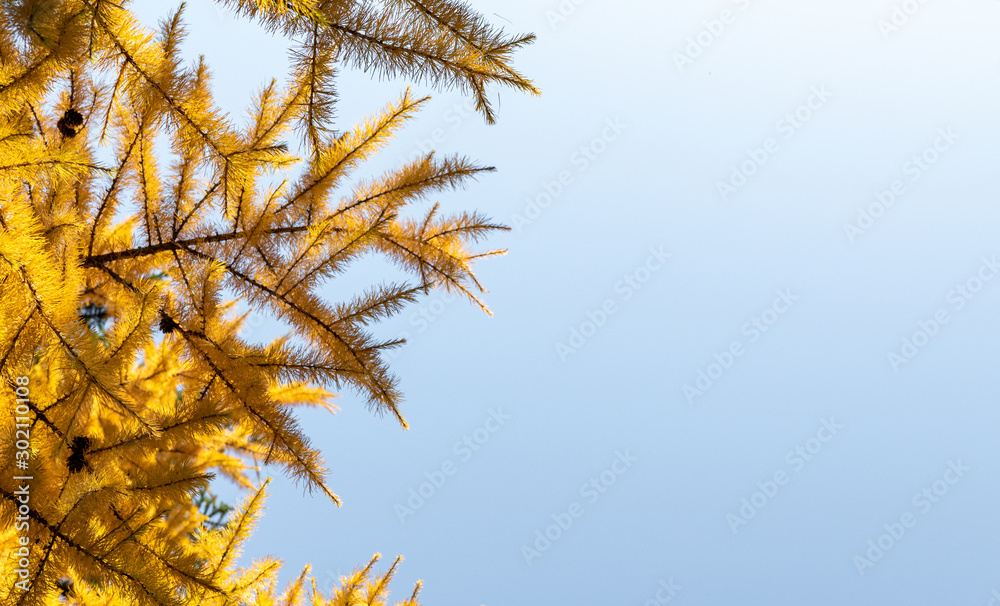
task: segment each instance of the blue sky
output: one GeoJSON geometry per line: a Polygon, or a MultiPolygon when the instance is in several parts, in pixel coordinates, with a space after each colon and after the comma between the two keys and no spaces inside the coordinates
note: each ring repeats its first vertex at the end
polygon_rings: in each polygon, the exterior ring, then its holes
{"type": "MultiPolygon", "coordinates": [[[[501,91],[499,125],[486,127],[460,94],[437,91],[429,107],[369,169],[373,172],[397,164],[429,141],[499,168],[465,190],[439,198],[445,208],[476,208],[516,228],[489,242],[511,252],[479,266],[495,317],[439,292],[377,329],[386,337],[405,334],[410,341],[393,361],[405,392],[409,432],[368,412],[356,394],[343,393],[338,415],[305,410],[302,421],[330,463],[332,487],[345,501],[339,509],[279,476],[246,558],[269,554],[284,558],[286,579],[311,562],[320,581],[342,575],[377,552],[407,557],[396,581],[397,598],[421,577],[425,603],[454,605],[549,604],[989,604],[1000,595],[998,410],[1000,214],[996,201],[1000,132],[1000,2],[742,0],[737,2],[477,1],[473,5],[509,30],[539,34],[516,62],[544,91],[538,99],[501,91]]],[[[219,103],[238,116],[247,93],[284,71],[284,44],[206,2],[191,2],[187,52],[207,55],[219,103]]],[[[345,127],[399,94],[405,82],[377,82],[346,70],[340,78],[338,116],[345,127]]],[[[328,285],[335,299],[392,272],[372,262],[328,285]]],[[[148,2],[146,17],[168,7],[148,2]]]]}

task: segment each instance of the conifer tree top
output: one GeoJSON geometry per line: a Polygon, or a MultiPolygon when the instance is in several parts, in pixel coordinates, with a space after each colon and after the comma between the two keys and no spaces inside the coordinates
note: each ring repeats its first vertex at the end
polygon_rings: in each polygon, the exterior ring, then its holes
{"type": "MultiPolygon", "coordinates": [[[[352,176],[426,101],[407,90],[356,127],[334,129],[336,66],[344,63],[377,75],[455,87],[472,95],[487,122],[496,120],[486,89],[497,84],[536,94],[537,90],[510,66],[511,54],[533,37],[504,35],[465,5],[447,0],[369,2],[229,0],[221,4],[290,39],[294,57],[288,78],[268,82],[250,98],[248,122],[239,124],[219,109],[212,98],[209,67],[203,59],[187,66],[180,57],[184,34],[183,3],[152,32],[139,24],[127,4],[102,0],[19,0],[0,8],[0,371],[5,409],[26,412],[0,417],[0,458],[15,462],[20,430],[31,434],[23,474],[32,478],[25,528],[0,528],[0,549],[6,553],[28,540],[31,556],[25,579],[5,566],[0,573],[0,605],[195,604],[303,603],[307,571],[280,597],[273,585],[278,563],[268,560],[239,569],[236,557],[262,506],[264,487],[253,478],[262,465],[273,464],[339,503],[327,484],[324,463],[290,411],[293,406],[334,407],[332,390],[350,386],[379,414],[389,414],[405,427],[400,391],[381,354],[402,341],[373,338],[371,327],[435,287],[459,292],[486,311],[473,263],[502,250],[473,250],[477,242],[503,227],[475,211],[442,216],[437,205],[411,210],[437,192],[455,188],[492,169],[461,156],[424,155],[374,179],[359,181],[352,176]],[[379,255],[411,276],[405,283],[378,283],[340,301],[324,300],[318,289],[364,256],[379,255]],[[220,472],[253,492],[228,523],[213,529],[194,500],[220,472]],[[286,325],[289,335],[261,346],[244,337],[236,300],[286,325]]],[[[313,587],[315,604],[382,603],[398,559],[382,576],[372,572],[374,560],[329,595],[313,587]]],[[[22,485],[7,474],[0,475],[0,516],[16,519],[22,485]]],[[[416,591],[403,604],[416,605],[416,591]]]]}

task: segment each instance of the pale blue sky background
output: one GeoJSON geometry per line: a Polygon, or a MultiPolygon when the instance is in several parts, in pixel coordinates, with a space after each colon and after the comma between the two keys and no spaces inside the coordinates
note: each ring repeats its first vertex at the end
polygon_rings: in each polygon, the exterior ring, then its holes
{"type": "MultiPolygon", "coordinates": [[[[310,561],[321,581],[347,572],[376,552],[407,557],[394,585],[399,598],[421,577],[426,605],[654,604],[661,583],[679,586],[670,603],[697,605],[988,604],[1000,586],[998,381],[1000,279],[989,281],[959,310],[951,291],[978,275],[984,257],[1000,256],[997,162],[1000,158],[1000,1],[925,2],[898,30],[883,37],[877,22],[893,15],[892,1],[617,2],[585,0],[554,26],[546,17],[560,2],[476,1],[473,5],[512,31],[535,31],[539,38],[516,62],[545,92],[539,99],[501,91],[500,124],[487,128],[478,116],[460,117],[466,101],[456,93],[442,93],[370,170],[396,165],[437,132],[439,151],[464,153],[500,169],[461,193],[440,198],[448,208],[478,208],[511,225],[562,171],[570,171],[571,184],[526,226],[491,241],[512,251],[479,267],[495,317],[436,293],[378,331],[411,339],[394,362],[407,396],[408,432],[367,412],[356,394],[344,393],[341,413],[304,412],[303,422],[331,465],[331,486],[345,501],[340,509],[279,477],[247,556],[282,556],[287,579],[310,561]],[[950,320],[897,373],[887,357],[941,309],[950,320]],[[852,243],[843,229],[898,179],[907,191],[852,243]],[[716,186],[772,137],[778,150],[725,201],[716,186]],[[692,404],[683,392],[735,340],[745,352],[692,404]],[[616,312],[573,354],[561,360],[557,348],[610,298],[616,312]],[[455,473],[402,523],[394,507],[449,462],[455,473]],[[583,513],[529,564],[522,550],[575,502],[583,513]],[[934,144],[938,129],[952,129],[959,137],[915,183],[905,163],[934,144]],[[778,471],[789,480],[734,534],[731,517],[778,471]],[[675,57],[726,9],[730,23],[682,72],[675,57]],[[637,457],[593,503],[579,487],[611,467],[618,451],[637,457]],[[789,139],[777,122],[809,100],[815,86],[832,94],[789,139]],[[618,281],[644,267],[654,246],[672,255],[627,301],[618,281]],[[798,297],[760,338],[742,327],[771,307],[780,288],[798,297]],[[856,560],[909,512],[913,523],[869,568],[856,560]],[[453,445],[475,434],[489,439],[467,461],[453,445]],[[595,144],[609,119],[626,125],[614,141],[595,144]],[[484,430],[491,408],[510,417],[492,433],[484,430]],[[585,166],[574,154],[585,144],[604,150],[585,166]],[[936,488],[945,494],[934,503],[913,495],[936,488]],[[809,462],[787,453],[822,446],[809,462]],[[821,430],[824,418],[842,426],[833,437],[821,430]],[[949,462],[969,468],[958,477],[949,462]]],[[[207,54],[220,102],[236,114],[248,92],[284,70],[283,45],[201,0],[189,3],[189,52],[207,54]]],[[[343,128],[401,92],[404,82],[372,83],[363,75],[343,73],[339,114],[343,128]]],[[[344,297],[372,279],[373,263],[328,286],[330,297],[344,297]]],[[[147,2],[147,16],[173,5],[147,2]]]]}

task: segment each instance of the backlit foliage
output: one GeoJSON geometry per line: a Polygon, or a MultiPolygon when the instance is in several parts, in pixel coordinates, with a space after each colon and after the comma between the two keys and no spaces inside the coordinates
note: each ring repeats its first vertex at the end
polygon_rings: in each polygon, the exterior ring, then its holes
{"type": "MultiPolygon", "coordinates": [[[[379,414],[389,414],[405,427],[399,389],[381,354],[401,341],[375,339],[369,329],[434,287],[462,293],[485,310],[472,266],[476,259],[503,251],[475,252],[472,245],[501,227],[475,211],[442,217],[437,204],[415,213],[408,207],[493,169],[459,156],[425,155],[372,180],[351,178],[426,101],[408,91],[354,128],[334,128],[336,65],[345,64],[371,73],[465,90],[489,123],[496,119],[486,88],[498,85],[538,93],[509,63],[513,52],[533,39],[499,32],[469,8],[452,0],[219,0],[224,7],[289,39],[293,66],[285,82],[270,81],[251,97],[244,119],[228,117],[213,101],[208,67],[203,59],[187,65],[180,55],[185,28],[182,5],[153,32],[139,23],[127,3],[102,0],[13,0],[0,4],[0,374],[4,406],[0,432],[0,605],[236,604],[341,606],[385,603],[398,559],[382,574],[374,570],[376,558],[332,589],[318,587],[306,569],[286,590],[276,587],[279,562],[268,559],[237,567],[238,554],[262,509],[265,489],[254,477],[268,463],[340,503],[327,484],[322,460],[290,412],[295,405],[333,407],[329,389],[352,388],[379,414]],[[362,257],[381,256],[412,276],[410,283],[381,283],[343,302],[322,299],[319,289],[362,257]],[[290,332],[263,346],[241,336],[240,303],[278,319],[290,332]],[[25,382],[30,393],[30,458],[25,469],[16,469],[15,387],[25,382]],[[227,515],[205,492],[214,474],[223,474],[248,490],[249,498],[227,515]],[[15,527],[21,474],[31,477],[27,532],[15,527]],[[31,542],[28,577],[19,576],[11,555],[24,535],[31,542]]],[[[419,586],[399,604],[416,605],[419,586]]]]}

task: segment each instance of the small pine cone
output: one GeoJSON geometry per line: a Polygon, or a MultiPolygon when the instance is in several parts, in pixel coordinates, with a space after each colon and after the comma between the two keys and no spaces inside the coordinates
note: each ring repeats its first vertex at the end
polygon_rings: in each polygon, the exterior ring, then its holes
{"type": "Polygon", "coordinates": [[[75,108],[69,108],[64,114],[57,123],[57,128],[64,137],[69,138],[75,137],[78,131],[79,127],[83,125],[83,116],[75,108]]]}
{"type": "Polygon", "coordinates": [[[168,334],[179,328],[179,325],[163,311],[161,311],[159,325],[159,330],[165,334],[168,334]]]}

